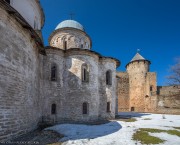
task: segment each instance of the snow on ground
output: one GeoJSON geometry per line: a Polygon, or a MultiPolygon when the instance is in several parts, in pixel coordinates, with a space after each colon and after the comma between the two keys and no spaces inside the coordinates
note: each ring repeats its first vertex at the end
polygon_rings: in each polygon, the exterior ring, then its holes
{"type": "MultiPolygon", "coordinates": [[[[95,125],[65,124],[57,125],[46,129],[50,130],[54,130],[62,134],[64,134],[65,137],[59,140],[64,142],[63,145],[133,145],[137,144],[140,145],[142,144],[133,140],[132,141],[132,136],[138,129],[139,128],[153,128],[166,130],[175,129],[172,127],[180,127],[180,115],[164,115],[164,120],[162,114],[139,113],[138,113],[127,112],[125,113],[119,113],[119,115],[124,116],[131,116],[137,119],[138,120],[134,122],[114,121],[110,122],[110,123],[99,125],[95,125]],[[143,120],[145,119],[149,118],[148,119],[150,120],[143,120]]],[[[150,135],[158,137],[167,141],[162,144],[165,145],[180,145],[180,137],[174,135],[170,135],[166,133],[150,133],[150,135]]]]}

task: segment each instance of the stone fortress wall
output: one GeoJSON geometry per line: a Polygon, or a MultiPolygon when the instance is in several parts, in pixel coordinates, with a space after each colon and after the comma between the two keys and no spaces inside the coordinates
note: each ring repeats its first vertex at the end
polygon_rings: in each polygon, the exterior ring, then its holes
{"type": "Polygon", "coordinates": [[[117,88],[118,104],[118,111],[129,111],[129,108],[130,104],[129,106],[130,101],[129,94],[129,78],[128,73],[124,72],[117,72],[117,86],[118,90],[117,88]]]}
{"type": "Polygon", "coordinates": [[[118,99],[118,111],[120,112],[127,111],[146,112],[165,113],[176,114],[180,114],[180,86],[157,86],[156,81],[156,73],[154,72],[149,72],[149,65],[147,61],[141,60],[137,60],[130,62],[127,66],[127,72],[117,72],[117,77],[118,75],[117,81],[118,81],[117,85],[118,99]]]}
{"type": "Polygon", "coordinates": [[[164,113],[169,113],[180,114],[180,86],[158,86],[157,89],[157,102],[158,110],[156,111],[164,113]]]}
{"type": "Polygon", "coordinates": [[[18,12],[13,9],[3,1],[0,1],[0,8],[0,42],[0,140],[6,139],[10,139],[12,136],[15,137],[30,131],[36,128],[41,116],[40,107],[40,95],[39,91],[40,87],[40,78],[39,74],[40,68],[39,66],[40,62],[39,58],[40,46],[35,42],[36,35],[32,39],[33,29],[27,29],[28,23],[20,20],[24,19],[20,16],[19,16],[18,12]]]}

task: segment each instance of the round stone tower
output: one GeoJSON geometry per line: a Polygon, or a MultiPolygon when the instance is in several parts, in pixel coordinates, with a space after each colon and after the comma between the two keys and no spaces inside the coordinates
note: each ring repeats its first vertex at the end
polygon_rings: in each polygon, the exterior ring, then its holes
{"type": "Polygon", "coordinates": [[[91,41],[90,37],[87,35],[82,25],[76,21],[72,20],[65,20],[58,24],[58,25],[55,30],[51,35],[49,38],[49,42],[50,46],[59,48],[60,49],[66,50],[72,48],[90,49],[92,44],[91,41]]]}
{"type": "Polygon", "coordinates": [[[141,112],[145,111],[145,107],[146,89],[146,82],[147,72],[149,72],[149,65],[151,64],[149,60],[144,59],[138,52],[133,58],[126,66],[127,72],[129,76],[129,92],[130,102],[130,106],[129,106],[131,111],[136,111],[141,112]]]}

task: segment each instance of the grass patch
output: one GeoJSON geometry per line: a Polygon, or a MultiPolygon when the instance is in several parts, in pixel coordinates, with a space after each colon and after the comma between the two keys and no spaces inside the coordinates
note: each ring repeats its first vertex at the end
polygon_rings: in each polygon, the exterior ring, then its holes
{"type": "Polygon", "coordinates": [[[145,118],[142,120],[153,120],[150,118],[145,118]]]}
{"type": "Polygon", "coordinates": [[[140,128],[141,131],[144,131],[153,133],[157,133],[166,132],[166,130],[157,129],[151,128],[140,128]]]}
{"type": "Polygon", "coordinates": [[[120,119],[120,121],[131,122],[133,122],[138,121],[134,118],[130,118],[128,119],[120,119]]]}
{"type": "Polygon", "coordinates": [[[138,140],[139,141],[143,144],[157,144],[162,143],[165,141],[163,140],[162,140],[159,138],[149,135],[148,132],[144,131],[140,129],[141,130],[139,130],[135,133],[133,135],[133,140],[138,140]]]}
{"type": "Polygon", "coordinates": [[[175,135],[180,137],[180,131],[174,130],[163,130],[159,129],[147,128],[142,128],[139,130],[153,133],[159,133],[163,132],[167,133],[171,135],[175,135]]]}
{"type": "Polygon", "coordinates": [[[166,132],[169,134],[179,136],[180,138],[180,131],[174,130],[167,130],[166,132]]]}
{"type": "Polygon", "coordinates": [[[57,143],[47,144],[48,145],[62,145],[62,143],[58,142],[57,143]]]}
{"type": "Polygon", "coordinates": [[[162,143],[166,140],[162,140],[159,138],[149,135],[148,132],[153,133],[163,133],[161,132],[167,133],[171,135],[175,135],[180,137],[180,131],[174,130],[164,130],[160,129],[148,128],[140,128],[137,132],[133,134],[133,140],[137,140],[144,144],[157,144],[162,143]]]}

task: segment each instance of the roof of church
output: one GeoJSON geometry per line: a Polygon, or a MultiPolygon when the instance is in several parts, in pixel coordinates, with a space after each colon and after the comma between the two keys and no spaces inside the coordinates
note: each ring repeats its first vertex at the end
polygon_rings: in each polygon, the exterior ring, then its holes
{"type": "Polygon", "coordinates": [[[130,62],[138,60],[147,60],[143,57],[137,52],[136,54],[130,62]]]}
{"type": "Polygon", "coordinates": [[[79,22],[72,20],[66,20],[64,21],[63,21],[57,25],[58,26],[54,29],[56,30],[62,28],[75,28],[80,30],[85,31],[83,27],[79,22]]]}

